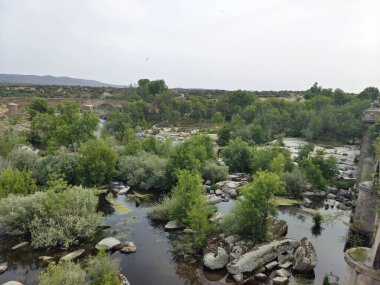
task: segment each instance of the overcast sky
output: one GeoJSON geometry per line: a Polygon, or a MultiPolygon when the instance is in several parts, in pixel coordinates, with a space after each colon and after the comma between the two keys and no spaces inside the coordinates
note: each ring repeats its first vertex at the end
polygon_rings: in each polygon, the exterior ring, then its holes
{"type": "Polygon", "coordinates": [[[0,0],[0,73],[6,73],[67,76],[97,80],[108,83],[121,84],[135,83],[139,78],[164,79],[170,87],[264,90],[297,90],[309,88],[316,80],[324,87],[341,88],[346,91],[357,92],[368,86],[380,86],[380,0],[356,0],[228,0],[114,0],[0,0]]]}

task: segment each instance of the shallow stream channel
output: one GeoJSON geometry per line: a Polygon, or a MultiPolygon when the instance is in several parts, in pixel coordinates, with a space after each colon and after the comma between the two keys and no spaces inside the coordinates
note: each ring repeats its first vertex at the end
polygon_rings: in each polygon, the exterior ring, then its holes
{"type": "MultiPolygon", "coordinates": [[[[0,275],[0,284],[10,280],[17,280],[26,285],[33,285],[38,284],[38,274],[47,264],[38,258],[42,256],[53,256],[56,261],[65,254],[79,248],[85,248],[87,254],[95,253],[94,245],[104,237],[113,236],[122,242],[133,241],[138,249],[135,253],[125,254],[116,251],[112,256],[120,259],[120,270],[128,279],[131,285],[145,285],[152,284],[159,285],[194,284],[224,284],[233,282],[225,278],[227,271],[221,271],[211,272],[198,263],[190,264],[177,260],[170,250],[170,233],[166,232],[163,224],[156,224],[147,218],[147,210],[159,199],[159,195],[155,195],[151,201],[137,203],[127,195],[116,196],[110,205],[103,205],[102,209],[105,213],[104,224],[111,227],[100,231],[99,235],[85,245],[81,245],[69,251],[63,249],[49,250],[34,250],[29,247],[21,248],[17,250],[11,250],[11,247],[24,240],[18,239],[6,239],[0,240],[0,263],[8,262],[8,270],[0,275]]],[[[308,237],[316,249],[318,261],[315,271],[315,276],[304,278],[292,277],[289,284],[321,284],[325,275],[330,273],[342,285],[345,270],[344,251],[348,230],[349,212],[344,212],[333,207],[326,209],[322,206],[318,211],[323,215],[327,215],[329,222],[323,225],[320,231],[314,231],[311,212],[298,207],[280,207],[277,216],[288,223],[288,232],[287,237],[294,238],[298,240],[304,237],[308,237]]],[[[235,201],[231,200],[217,204],[219,212],[227,213],[233,206],[235,201]]],[[[253,281],[249,281],[245,284],[260,284],[253,281]]],[[[334,204],[331,200],[324,202],[334,204]]]]}

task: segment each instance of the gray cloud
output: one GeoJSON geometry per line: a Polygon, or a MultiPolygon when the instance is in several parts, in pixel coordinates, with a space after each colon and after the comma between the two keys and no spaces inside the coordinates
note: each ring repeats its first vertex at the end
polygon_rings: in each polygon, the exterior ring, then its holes
{"type": "Polygon", "coordinates": [[[126,1],[82,0],[0,0],[0,73],[39,74],[64,75],[98,80],[111,83],[126,84],[135,82],[140,78],[164,78],[170,87],[187,87],[260,90],[305,89],[317,80],[324,87],[339,87],[345,90],[357,92],[370,85],[380,86],[380,1],[328,0],[192,0],[130,0],[126,1]]]}

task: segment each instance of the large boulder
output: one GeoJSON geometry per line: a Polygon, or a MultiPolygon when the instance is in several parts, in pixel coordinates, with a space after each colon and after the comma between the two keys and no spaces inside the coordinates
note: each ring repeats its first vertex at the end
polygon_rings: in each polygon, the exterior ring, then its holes
{"type": "Polygon", "coordinates": [[[228,264],[229,260],[229,256],[225,249],[221,247],[217,247],[216,253],[212,252],[210,252],[204,255],[203,260],[204,265],[210,269],[219,269],[223,268],[228,264]]]}
{"type": "Polygon", "coordinates": [[[104,248],[106,250],[111,250],[115,248],[120,247],[121,244],[120,241],[112,237],[108,237],[101,240],[95,247],[99,250],[102,248],[104,248]]]}
{"type": "Polygon", "coordinates": [[[294,263],[293,270],[298,272],[305,273],[312,271],[315,267],[317,263],[317,259],[316,252],[312,244],[308,239],[308,238],[305,237],[301,239],[299,247],[297,247],[294,251],[293,256],[294,254],[294,263]]]}
{"type": "Polygon", "coordinates": [[[214,194],[210,194],[212,195],[207,195],[206,198],[206,202],[210,204],[215,204],[223,201],[223,198],[220,197],[214,194]]]}
{"type": "Polygon", "coordinates": [[[0,274],[4,273],[8,268],[7,263],[2,263],[4,264],[0,264],[0,274]]]}
{"type": "Polygon", "coordinates": [[[270,243],[268,243],[257,246],[250,251],[244,254],[238,258],[227,264],[227,268],[230,274],[237,274],[245,272],[250,272],[257,268],[260,265],[265,264],[272,260],[276,259],[281,253],[292,251],[299,246],[300,242],[292,239],[282,239],[280,240],[276,240],[270,243]]]}
{"type": "Polygon", "coordinates": [[[23,285],[23,284],[17,281],[9,281],[2,284],[3,285],[23,285]]]}

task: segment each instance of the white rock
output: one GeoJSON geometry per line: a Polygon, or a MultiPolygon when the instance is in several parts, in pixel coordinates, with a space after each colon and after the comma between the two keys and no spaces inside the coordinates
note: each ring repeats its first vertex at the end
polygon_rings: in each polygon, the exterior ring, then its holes
{"type": "Polygon", "coordinates": [[[61,261],[71,261],[77,258],[82,255],[85,251],[85,249],[81,249],[77,250],[66,255],[61,258],[61,261]]]}
{"type": "Polygon", "coordinates": [[[267,270],[271,270],[278,266],[278,262],[277,261],[273,261],[271,262],[270,262],[265,265],[265,269],[267,270]]]}
{"type": "Polygon", "coordinates": [[[289,283],[289,281],[287,277],[278,277],[274,278],[272,282],[274,282],[271,284],[276,285],[285,285],[289,283]]]}
{"type": "Polygon", "coordinates": [[[216,248],[218,249],[216,254],[212,252],[206,254],[203,258],[203,264],[210,269],[219,269],[223,268],[227,265],[229,261],[229,257],[225,249],[221,247],[216,248]]]}
{"type": "Polygon", "coordinates": [[[137,249],[136,248],[135,244],[132,242],[126,242],[124,246],[120,251],[120,252],[125,253],[132,253],[136,252],[137,249]]]}
{"type": "Polygon", "coordinates": [[[104,248],[106,250],[110,250],[121,245],[120,241],[112,237],[108,237],[101,240],[95,247],[96,249],[101,250],[99,249],[104,248]]]}
{"type": "Polygon", "coordinates": [[[290,272],[286,270],[281,268],[281,269],[276,270],[275,272],[277,276],[282,277],[287,277],[287,278],[291,276],[291,273],[290,272]]]}
{"type": "Polygon", "coordinates": [[[267,276],[263,273],[257,273],[254,275],[254,279],[260,280],[261,281],[265,281],[267,278],[267,276]]]}
{"type": "Polygon", "coordinates": [[[217,196],[213,194],[211,195],[207,195],[206,198],[206,202],[210,204],[215,204],[223,201],[223,199],[222,198],[217,196]]]}
{"type": "Polygon", "coordinates": [[[241,283],[243,280],[243,274],[241,273],[239,274],[237,274],[232,276],[233,278],[236,282],[241,283]]]}
{"type": "Polygon", "coordinates": [[[23,285],[23,284],[17,281],[9,281],[2,284],[3,285],[23,285]]]}
{"type": "Polygon", "coordinates": [[[0,265],[0,274],[4,273],[8,268],[7,264],[5,263],[1,264],[0,265]]]}

